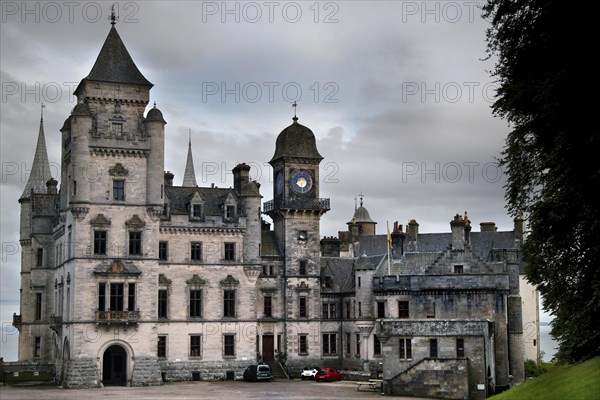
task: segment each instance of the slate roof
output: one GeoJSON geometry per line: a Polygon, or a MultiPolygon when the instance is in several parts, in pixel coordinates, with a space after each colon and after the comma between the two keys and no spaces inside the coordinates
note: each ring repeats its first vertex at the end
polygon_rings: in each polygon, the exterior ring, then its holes
{"type": "Polygon", "coordinates": [[[317,149],[314,133],[308,128],[296,122],[298,118],[294,117],[294,122],[280,133],[276,141],[276,150],[270,162],[272,162],[282,157],[301,158],[311,158],[320,160],[324,159],[319,153],[317,149]]]}
{"type": "Polygon", "coordinates": [[[96,60],[94,65],[85,80],[122,83],[141,84],[141,85],[154,86],[142,74],[137,67],[122,41],[114,25],[113,25],[96,60]]]}
{"type": "Polygon", "coordinates": [[[223,212],[221,207],[229,194],[232,194],[237,202],[237,196],[232,188],[214,188],[165,186],[165,194],[169,201],[170,210],[171,214],[189,214],[188,205],[196,193],[199,193],[203,200],[203,211],[205,216],[221,216],[223,212]]]}
{"type": "Polygon", "coordinates": [[[322,292],[353,292],[352,283],[352,278],[355,259],[349,258],[325,257],[321,257],[321,277],[331,277],[332,281],[332,287],[328,288],[322,287],[322,292]]]}
{"type": "Polygon", "coordinates": [[[363,206],[361,204],[361,206],[357,208],[354,214],[352,221],[348,222],[350,223],[354,222],[355,223],[375,223],[376,225],[376,222],[372,220],[369,214],[367,209],[363,206]]]}
{"type": "Polygon", "coordinates": [[[46,184],[51,177],[50,168],[48,158],[43,125],[43,119],[40,119],[40,123],[38,137],[30,174],[25,188],[20,198],[20,199],[30,198],[31,194],[47,193],[47,189],[46,184]]]}
{"type": "Polygon", "coordinates": [[[261,233],[261,256],[275,256],[280,257],[284,255],[278,245],[275,235],[275,231],[264,231],[264,229],[261,233]]]}

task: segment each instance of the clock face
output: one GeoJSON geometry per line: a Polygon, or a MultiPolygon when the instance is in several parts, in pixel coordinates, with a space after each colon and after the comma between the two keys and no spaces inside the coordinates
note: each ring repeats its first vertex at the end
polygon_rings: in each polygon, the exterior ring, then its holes
{"type": "Polygon", "coordinates": [[[279,172],[277,176],[275,186],[276,194],[282,195],[281,194],[283,193],[284,185],[284,177],[282,172],[279,172]]]}
{"type": "Polygon", "coordinates": [[[292,174],[291,183],[291,187],[294,192],[302,194],[307,193],[312,189],[313,185],[313,179],[311,175],[308,171],[304,170],[297,170],[292,174]]]}

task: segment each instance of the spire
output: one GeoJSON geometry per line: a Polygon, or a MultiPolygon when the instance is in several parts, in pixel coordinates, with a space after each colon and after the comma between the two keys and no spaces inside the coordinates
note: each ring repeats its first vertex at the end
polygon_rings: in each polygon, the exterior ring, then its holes
{"type": "Polygon", "coordinates": [[[37,143],[33,161],[31,167],[31,171],[26,186],[20,199],[25,199],[30,197],[31,193],[47,193],[46,182],[51,179],[50,168],[48,158],[43,125],[43,108],[46,106],[42,104],[42,112],[40,120],[40,124],[37,143]]]}
{"type": "Polygon", "coordinates": [[[189,134],[189,138],[188,151],[185,169],[183,182],[182,186],[187,187],[196,187],[197,185],[194,168],[193,161],[191,145],[191,128],[189,134]]]}
{"type": "Polygon", "coordinates": [[[154,85],[146,79],[135,64],[118,33],[111,21],[112,26],[93,67],[88,75],[82,82],[86,80],[121,83],[127,83],[145,85],[152,87],[154,85]]]}

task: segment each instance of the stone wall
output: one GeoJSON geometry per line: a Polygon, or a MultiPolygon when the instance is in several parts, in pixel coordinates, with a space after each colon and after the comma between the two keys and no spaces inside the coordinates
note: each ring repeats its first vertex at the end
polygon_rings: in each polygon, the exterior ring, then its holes
{"type": "Polygon", "coordinates": [[[96,360],[92,358],[80,358],[76,359],[73,359],[68,362],[67,371],[64,379],[63,386],[66,388],[88,388],[99,387],[101,384],[100,372],[97,366],[96,360]]]}

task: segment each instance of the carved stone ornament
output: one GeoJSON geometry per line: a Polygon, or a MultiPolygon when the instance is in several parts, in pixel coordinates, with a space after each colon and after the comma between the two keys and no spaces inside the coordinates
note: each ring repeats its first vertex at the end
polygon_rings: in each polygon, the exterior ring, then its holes
{"type": "Polygon", "coordinates": [[[239,281],[232,277],[234,276],[231,275],[226,275],[228,276],[224,279],[220,281],[220,286],[224,287],[225,288],[231,288],[239,286],[239,281]]]}
{"type": "Polygon", "coordinates": [[[98,225],[100,226],[105,225],[109,225],[111,224],[111,220],[105,217],[104,214],[98,214],[97,216],[90,220],[90,224],[93,225],[98,225]]]}
{"type": "Polygon", "coordinates": [[[131,226],[140,226],[140,227],[145,225],[145,222],[136,214],[134,214],[130,219],[125,222],[126,225],[131,226]]]}
{"type": "Polygon", "coordinates": [[[164,286],[168,286],[171,284],[171,280],[167,278],[164,274],[159,274],[159,285],[164,286]]]}
{"type": "Polygon", "coordinates": [[[194,287],[200,286],[204,286],[206,283],[207,282],[196,274],[195,273],[192,277],[185,282],[190,286],[196,286],[194,287]]]}
{"type": "Polygon", "coordinates": [[[121,274],[127,271],[123,263],[119,260],[114,260],[109,269],[108,272],[112,274],[121,274]]]}
{"type": "Polygon", "coordinates": [[[112,176],[127,176],[129,172],[121,163],[116,163],[114,166],[109,168],[109,174],[112,176]]]}

